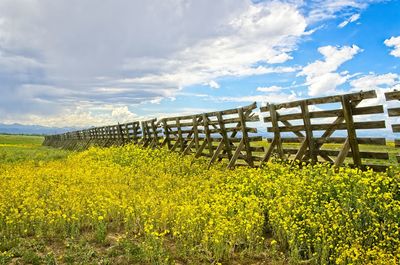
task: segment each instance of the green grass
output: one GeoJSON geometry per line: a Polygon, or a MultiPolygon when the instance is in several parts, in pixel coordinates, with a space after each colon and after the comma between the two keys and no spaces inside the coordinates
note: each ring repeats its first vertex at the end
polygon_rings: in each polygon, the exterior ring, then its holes
{"type": "Polygon", "coordinates": [[[17,145],[31,145],[40,146],[45,138],[43,136],[29,135],[1,135],[0,133],[0,144],[17,145]]]}
{"type": "MultiPolygon", "coordinates": [[[[363,163],[369,164],[398,165],[396,157],[400,152],[400,148],[395,148],[394,141],[387,140],[385,145],[359,145],[360,151],[379,152],[387,152],[389,156],[389,160],[375,159],[362,159],[363,163]]],[[[338,144],[328,143],[330,144],[325,144],[320,148],[323,150],[340,150],[343,146],[342,144],[338,144]]],[[[300,143],[284,143],[283,146],[285,148],[297,149],[300,147],[300,143]]],[[[263,146],[267,151],[269,144],[265,139],[261,142],[257,142],[251,143],[255,146],[263,146]]],[[[351,158],[347,157],[344,163],[352,163],[351,158]]],[[[264,155],[261,153],[255,153],[259,156],[264,155]]]]}
{"type": "MultiPolygon", "coordinates": [[[[126,238],[126,234],[111,233],[102,238],[93,232],[85,231],[87,232],[75,238],[52,238],[28,236],[25,238],[10,240],[0,236],[0,264],[154,264],[156,261],[145,262],[147,248],[140,244],[139,239],[126,238]]],[[[0,163],[19,163],[25,161],[34,161],[36,162],[63,159],[72,152],[53,148],[41,146],[44,137],[40,136],[12,135],[0,135],[0,163]]],[[[231,260],[233,264],[283,264],[287,264],[286,258],[283,252],[276,250],[276,252],[270,253],[263,253],[258,256],[251,256],[251,252],[248,257],[236,257],[237,260],[231,260]]],[[[367,145],[361,146],[361,150],[366,150],[384,152],[389,152],[392,161],[395,153],[399,152],[394,147],[393,142],[388,142],[388,146],[371,146],[367,145]]],[[[326,144],[325,149],[339,149],[342,145],[334,144],[326,144]]],[[[175,246],[170,242],[165,243],[172,253],[176,252],[175,246]]],[[[299,144],[287,144],[286,146],[294,148],[299,144]]],[[[264,140],[260,145],[268,147],[268,143],[264,140]]],[[[186,264],[186,260],[178,261],[178,264],[186,264]]]]}
{"type": "Polygon", "coordinates": [[[0,163],[16,163],[29,160],[37,162],[42,161],[47,161],[65,158],[70,152],[68,151],[42,146],[44,138],[43,136],[17,135],[0,135],[0,163]]]}

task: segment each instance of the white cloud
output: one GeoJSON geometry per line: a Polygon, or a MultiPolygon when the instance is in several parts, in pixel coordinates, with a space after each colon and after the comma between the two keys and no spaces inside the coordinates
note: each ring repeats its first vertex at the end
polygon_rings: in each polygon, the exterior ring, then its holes
{"type": "Polygon", "coordinates": [[[116,121],[121,123],[131,121],[138,117],[138,116],[130,111],[129,110],[127,106],[122,106],[120,107],[116,107],[112,109],[111,114],[112,119],[116,121]]]}
{"type": "Polygon", "coordinates": [[[393,50],[389,53],[395,57],[399,57],[400,59],[400,36],[396,37],[395,38],[394,36],[389,39],[386,39],[384,42],[385,45],[389,47],[393,47],[393,50]]]}
{"type": "Polygon", "coordinates": [[[51,116],[49,109],[60,112],[67,110],[73,115],[73,108],[79,108],[84,101],[86,108],[107,104],[119,104],[130,105],[145,102],[159,103],[164,98],[172,97],[183,88],[190,85],[208,83],[212,87],[219,86],[214,80],[224,76],[247,76],[271,73],[292,72],[297,68],[284,66],[274,67],[268,64],[282,63],[292,59],[290,53],[295,50],[299,40],[306,34],[307,23],[297,4],[289,1],[268,1],[256,4],[249,1],[234,1],[224,0],[216,2],[211,0],[198,1],[190,0],[186,1],[174,0],[136,1],[117,0],[113,1],[77,0],[39,0],[25,1],[1,0],[0,5],[0,74],[6,72],[11,80],[6,87],[0,86],[1,91],[8,95],[8,102],[0,106],[0,115],[16,111],[13,107],[20,97],[15,91],[29,95],[29,112],[34,115],[51,116]],[[52,104],[51,101],[60,101],[64,104],[52,104]],[[23,71],[23,78],[15,73],[23,71]]]}
{"type": "Polygon", "coordinates": [[[277,86],[273,85],[275,86],[263,87],[257,87],[256,90],[262,92],[278,92],[284,89],[285,88],[279,87],[281,86],[277,86]]]}
{"type": "Polygon", "coordinates": [[[96,126],[111,125],[119,123],[123,123],[135,120],[141,120],[142,118],[128,110],[128,106],[123,106],[103,105],[95,108],[88,106],[79,106],[75,108],[65,109],[63,113],[51,114],[45,116],[36,114],[28,114],[18,117],[12,114],[8,114],[3,117],[3,122],[8,124],[15,123],[18,118],[18,123],[27,125],[34,124],[38,124],[46,126],[52,126],[59,127],[68,126],[81,127],[96,126]]]}
{"type": "Polygon", "coordinates": [[[2,52],[0,47],[0,67],[2,71],[7,72],[13,74],[27,71],[30,69],[36,69],[44,67],[44,65],[36,60],[36,59],[25,56],[20,55],[6,54],[2,52]]]}
{"type": "Polygon", "coordinates": [[[162,97],[158,97],[149,101],[151,104],[160,104],[163,98],[162,97]]]}
{"type": "Polygon", "coordinates": [[[335,18],[341,14],[337,13],[355,12],[353,11],[355,10],[359,12],[363,10],[368,7],[368,5],[372,3],[382,1],[380,0],[334,0],[336,1],[328,0],[319,0],[315,1],[311,1],[311,3],[304,1],[303,3],[311,6],[309,14],[307,19],[309,23],[312,23],[329,19],[335,18]]]}
{"type": "Polygon", "coordinates": [[[386,74],[379,75],[375,74],[371,74],[363,76],[357,79],[351,81],[350,84],[355,90],[368,90],[384,88],[391,88],[395,85],[399,83],[399,75],[397,74],[392,73],[388,73],[386,74]]]}
{"type": "MultiPolygon", "coordinates": [[[[167,58],[154,61],[147,68],[154,68],[154,63],[163,66],[162,73],[148,75],[132,79],[136,81],[149,79],[156,80],[180,87],[204,82],[222,76],[244,76],[278,72],[284,68],[275,68],[263,66],[253,67],[255,63],[263,62],[272,63],[283,62],[290,59],[288,52],[294,49],[297,41],[304,33],[306,28],[305,19],[296,8],[288,4],[277,2],[270,2],[262,4],[247,6],[243,13],[225,25],[227,30],[219,36],[204,39],[193,45],[173,54],[173,59],[167,58]]],[[[129,70],[137,71],[136,65],[144,66],[132,59],[125,62],[129,70]]]]}
{"type": "Polygon", "coordinates": [[[30,116],[34,123],[46,124],[50,121],[65,125],[76,123],[75,119],[81,117],[82,123],[93,124],[97,116],[99,121],[113,118],[111,110],[105,113],[92,112],[93,108],[109,104],[117,108],[121,106],[136,106],[140,103],[159,103],[166,98],[171,99],[181,92],[183,88],[191,85],[208,83],[212,87],[219,86],[214,80],[226,76],[240,77],[273,73],[285,73],[298,71],[297,67],[270,65],[287,62],[292,59],[292,53],[301,39],[315,31],[308,28],[310,23],[336,16],[338,12],[348,8],[363,9],[370,1],[353,0],[327,1],[314,1],[309,5],[300,0],[287,0],[265,1],[256,4],[251,1],[169,0],[140,1],[114,0],[97,1],[93,0],[32,0],[28,1],[0,0],[0,93],[0,123],[12,115],[15,122],[24,121],[30,116]],[[60,119],[65,113],[72,117],[60,119]]]}
{"type": "Polygon", "coordinates": [[[283,52],[283,53],[278,54],[272,57],[267,59],[267,62],[271,64],[283,63],[289,60],[293,59],[293,57],[289,55],[288,54],[283,52]]]}
{"type": "Polygon", "coordinates": [[[385,104],[383,105],[389,104],[393,104],[393,102],[387,102],[385,99],[384,93],[395,89],[400,86],[400,75],[393,73],[388,73],[379,75],[374,73],[370,73],[370,74],[360,77],[351,81],[350,83],[352,90],[356,92],[358,91],[377,90],[377,97],[375,98],[366,100],[362,102],[360,106],[370,105],[385,104]]]}
{"type": "Polygon", "coordinates": [[[350,23],[357,21],[360,17],[360,14],[354,14],[347,19],[338,25],[339,28],[343,28],[350,23]]]}
{"type": "Polygon", "coordinates": [[[298,74],[298,76],[306,76],[306,83],[308,86],[308,93],[310,96],[323,95],[334,93],[337,87],[338,86],[346,82],[350,77],[346,72],[338,73],[334,72],[345,62],[352,59],[355,55],[361,51],[359,47],[355,45],[351,46],[338,47],[330,46],[324,46],[317,49],[324,56],[324,60],[318,60],[305,66],[298,74]]]}
{"type": "Polygon", "coordinates": [[[326,73],[319,75],[312,78],[306,78],[309,79],[308,83],[309,87],[308,94],[309,96],[330,95],[336,93],[336,88],[346,82],[348,78],[348,76],[343,76],[337,73],[326,73]]]}
{"type": "Polygon", "coordinates": [[[209,82],[205,84],[214,89],[216,89],[220,88],[220,86],[216,81],[212,80],[209,82]]]}

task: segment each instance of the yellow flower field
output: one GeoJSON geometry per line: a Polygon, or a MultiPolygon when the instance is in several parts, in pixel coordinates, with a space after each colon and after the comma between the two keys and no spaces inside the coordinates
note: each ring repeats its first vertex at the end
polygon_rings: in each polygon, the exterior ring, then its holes
{"type": "Polygon", "coordinates": [[[207,170],[207,161],[189,156],[183,157],[165,150],[144,150],[132,145],[122,147],[94,148],[53,161],[28,161],[0,164],[0,262],[5,264],[17,261],[40,264],[80,263],[123,264],[186,264],[251,263],[295,264],[299,263],[314,264],[398,264],[400,260],[400,169],[390,168],[387,173],[362,172],[355,169],[343,168],[336,170],[325,165],[294,167],[280,163],[270,163],[261,169],[239,168],[227,171],[223,163],[207,170]],[[83,254],[77,257],[74,252],[83,254]]]}

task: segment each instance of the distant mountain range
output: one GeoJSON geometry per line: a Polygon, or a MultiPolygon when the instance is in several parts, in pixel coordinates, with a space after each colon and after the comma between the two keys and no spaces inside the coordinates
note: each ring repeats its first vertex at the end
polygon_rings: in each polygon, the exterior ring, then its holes
{"type": "Polygon", "coordinates": [[[51,127],[36,125],[25,125],[14,123],[16,124],[1,124],[0,122],[0,135],[1,133],[10,134],[38,134],[42,135],[43,134],[45,135],[62,133],[66,132],[71,131],[82,129],[83,128],[69,127],[64,127],[60,128],[56,127],[51,127]]]}
{"type": "MultiPolygon", "coordinates": [[[[16,123],[14,124],[0,124],[0,134],[25,134],[48,135],[57,134],[67,132],[80,130],[85,128],[71,127],[51,127],[36,125],[24,125],[16,123]]],[[[371,132],[366,132],[365,130],[361,130],[357,132],[357,137],[382,137],[393,140],[394,136],[390,129],[385,129],[387,130],[383,130],[371,132]]],[[[265,138],[271,138],[273,135],[270,133],[266,133],[263,129],[259,130],[257,134],[265,138]]],[[[338,131],[335,136],[342,137],[346,136],[346,131],[338,131]]],[[[317,137],[319,135],[314,135],[317,137]]]]}

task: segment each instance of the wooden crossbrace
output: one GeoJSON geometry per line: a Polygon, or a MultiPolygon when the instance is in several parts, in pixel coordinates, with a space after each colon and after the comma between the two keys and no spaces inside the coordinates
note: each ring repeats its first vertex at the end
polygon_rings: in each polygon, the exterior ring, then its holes
{"type": "MultiPolygon", "coordinates": [[[[250,150],[250,145],[248,140],[246,136],[246,138],[242,146],[240,142],[236,148],[235,152],[237,151],[238,152],[237,156],[233,155],[230,159],[228,166],[228,168],[230,168],[234,166],[240,154],[242,154],[243,147],[246,147],[246,155],[247,159],[245,160],[250,166],[254,166],[252,158],[252,154],[250,150]]],[[[238,110],[240,120],[241,121],[236,124],[235,128],[239,128],[243,135],[247,135],[246,126],[245,128],[246,120],[247,118],[251,118],[254,114],[251,109],[246,110],[243,114],[243,108],[242,108],[238,110]]],[[[230,148],[235,145],[229,140],[235,138],[239,130],[234,130],[231,134],[228,139],[230,148]]],[[[226,150],[222,153],[224,154],[227,152],[226,150]]]]}
{"type": "MultiPolygon", "coordinates": [[[[290,131],[298,137],[303,139],[297,153],[296,154],[293,163],[297,160],[307,160],[311,158],[313,162],[317,162],[317,155],[321,156],[326,161],[333,163],[335,163],[329,156],[320,153],[321,148],[324,143],[324,139],[330,137],[336,130],[336,128],[346,120],[344,116],[345,112],[338,113],[338,116],[332,124],[322,135],[318,144],[314,142],[311,127],[310,118],[308,110],[308,106],[305,101],[299,102],[303,115],[303,122],[306,133],[305,135],[298,131],[290,131]]],[[[281,155],[279,148],[282,148],[282,144],[279,130],[278,129],[278,121],[283,123],[287,128],[294,127],[288,120],[279,120],[279,113],[275,109],[275,105],[271,104],[268,106],[270,113],[272,126],[275,128],[274,133],[274,138],[264,156],[262,162],[263,163],[269,160],[274,150],[277,149],[278,157],[283,158],[283,150],[281,155]]],[[[359,99],[348,103],[350,107],[350,111],[356,107],[363,99],[359,99]]],[[[348,125],[346,121],[347,128],[350,128],[352,120],[350,120],[348,125]]],[[[357,157],[357,152],[358,144],[355,148],[357,157]]],[[[344,143],[342,150],[347,147],[344,143]]],[[[350,101],[347,98],[343,101],[350,101]]],[[[335,160],[337,164],[339,160],[335,160]]],[[[342,106],[344,104],[342,99],[342,106]]],[[[351,132],[351,130],[347,130],[351,132]]]]}

